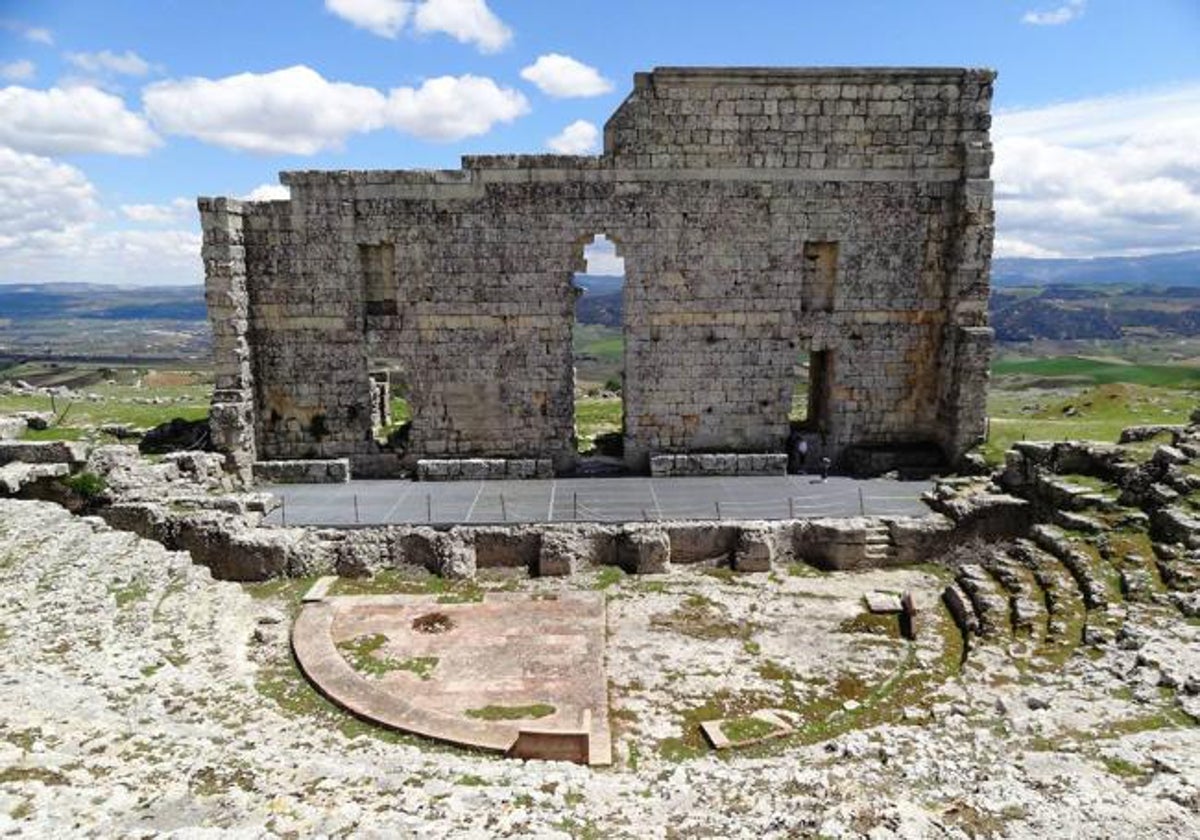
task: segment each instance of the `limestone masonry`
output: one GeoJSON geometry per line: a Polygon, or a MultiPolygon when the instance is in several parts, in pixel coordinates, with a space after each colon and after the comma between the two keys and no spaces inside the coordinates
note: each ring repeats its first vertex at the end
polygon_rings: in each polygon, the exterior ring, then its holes
{"type": "Polygon", "coordinates": [[[645,471],[652,454],[783,452],[798,359],[809,356],[810,401],[806,431],[811,455],[843,462],[858,448],[876,453],[935,447],[952,462],[982,436],[990,340],[986,308],[993,235],[990,122],[993,71],[943,68],[662,68],[635,77],[634,89],[605,126],[605,150],[601,156],[467,156],[457,171],[284,172],[288,201],[244,202],[226,198],[200,198],[208,299],[218,371],[211,423],[214,441],[237,461],[348,458],[356,476],[386,475],[421,458],[550,459],[560,472],[574,465],[573,272],[583,270],[583,245],[600,233],[615,241],[625,264],[625,458],[631,467],[645,471]],[[373,438],[388,388],[375,373],[386,368],[405,381],[413,418],[403,458],[373,438]]]}

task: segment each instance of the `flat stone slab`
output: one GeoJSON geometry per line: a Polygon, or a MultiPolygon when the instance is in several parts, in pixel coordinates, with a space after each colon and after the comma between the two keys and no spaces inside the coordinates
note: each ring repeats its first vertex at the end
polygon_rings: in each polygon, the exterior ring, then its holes
{"type": "Polygon", "coordinates": [[[901,595],[894,593],[873,591],[865,593],[864,598],[867,608],[871,613],[880,614],[899,613],[904,611],[901,595]]]}
{"type": "Polygon", "coordinates": [[[336,576],[323,576],[318,579],[302,597],[302,603],[308,603],[317,602],[325,599],[333,585],[340,579],[336,576]]]}
{"type": "Polygon", "coordinates": [[[742,718],[727,718],[701,722],[700,726],[703,733],[713,747],[718,750],[748,746],[768,740],[786,736],[795,730],[794,718],[788,713],[780,710],[765,709],[756,711],[742,718]]]}
{"type": "Polygon", "coordinates": [[[604,653],[606,619],[604,594],[591,591],[547,594],[488,592],[478,602],[444,603],[430,595],[338,596],[305,604],[293,628],[293,649],[301,669],[326,697],[360,717],[388,727],[452,743],[529,758],[570,760],[593,765],[610,765],[612,758],[604,653]]]}

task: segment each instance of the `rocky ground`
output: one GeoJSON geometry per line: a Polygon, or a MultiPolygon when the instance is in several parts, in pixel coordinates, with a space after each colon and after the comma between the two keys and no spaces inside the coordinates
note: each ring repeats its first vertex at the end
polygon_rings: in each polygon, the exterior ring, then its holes
{"type": "MultiPolygon", "coordinates": [[[[1126,601],[1115,587],[1103,608],[1087,609],[1070,576],[1039,554],[1047,587],[1062,586],[1058,600],[1037,596],[1028,622],[1004,584],[1006,555],[981,557],[978,583],[1013,609],[965,641],[938,598],[955,574],[938,567],[825,575],[801,565],[748,576],[695,567],[637,579],[608,568],[567,579],[494,579],[459,586],[603,588],[609,597],[609,674],[618,763],[607,769],[493,758],[374,730],[322,702],[294,669],[287,644],[287,627],[305,580],[248,586],[214,581],[185,555],[42,502],[0,502],[0,832],[36,836],[329,836],[823,837],[1192,837],[1200,835],[1200,626],[1161,593],[1126,601]],[[793,737],[728,754],[706,748],[695,723],[768,706],[792,711],[802,723],[793,737]],[[904,640],[895,621],[865,615],[860,596],[870,589],[911,590],[919,606],[916,642],[904,640]]],[[[384,590],[445,587],[441,580],[397,574],[366,585],[384,590]]]]}

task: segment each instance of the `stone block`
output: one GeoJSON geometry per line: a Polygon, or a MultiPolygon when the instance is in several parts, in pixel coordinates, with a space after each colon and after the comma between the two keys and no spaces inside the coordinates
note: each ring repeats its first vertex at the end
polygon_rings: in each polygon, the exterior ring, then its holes
{"type": "Polygon", "coordinates": [[[0,440],[0,466],[14,462],[37,464],[65,464],[73,466],[80,466],[86,462],[88,453],[88,445],[75,441],[34,441],[0,440]]]}
{"type": "Polygon", "coordinates": [[[640,525],[627,525],[620,532],[617,539],[617,562],[628,574],[651,574],[664,572],[670,560],[670,540],[665,530],[658,526],[640,525]]]}
{"type": "Polygon", "coordinates": [[[562,576],[574,574],[580,568],[582,559],[589,553],[589,549],[578,534],[567,531],[545,531],[541,538],[536,570],[538,576],[562,576]]]}
{"type": "Polygon", "coordinates": [[[350,459],[340,459],[303,459],[272,461],[256,461],[253,465],[253,476],[256,482],[280,484],[324,484],[349,482],[350,476],[350,459]]]}
{"type": "Polygon", "coordinates": [[[737,546],[733,556],[733,568],[740,572],[763,572],[770,571],[774,554],[773,543],[769,533],[763,528],[742,528],[738,536],[737,546]]]}

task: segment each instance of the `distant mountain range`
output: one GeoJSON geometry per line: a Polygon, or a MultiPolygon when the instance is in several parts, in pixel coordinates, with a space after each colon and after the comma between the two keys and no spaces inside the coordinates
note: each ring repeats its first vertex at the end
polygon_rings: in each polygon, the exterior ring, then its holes
{"type": "Polygon", "coordinates": [[[1200,249],[1180,252],[1159,254],[1138,257],[1108,257],[1085,259],[1054,259],[998,258],[993,261],[992,282],[994,286],[1067,285],[1149,285],[1183,287],[1200,287],[1200,249]]]}
{"type": "MultiPolygon", "coordinates": [[[[994,260],[991,318],[1000,340],[1019,341],[1040,338],[1117,338],[1130,329],[1147,329],[1178,335],[1200,335],[1200,250],[1136,257],[1055,260],[1012,258],[994,260]]],[[[207,333],[204,293],[201,286],[171,287],[121,287],[82,283],[0,285],[0,341],[23,343],[31,336],[12,331],[22,325],[84,320],[137,323],[160,322],[188,323],[193,334],[207,333]]],[[[579,323],[621,327],[624,277],[577,275],[575,281],[581,292],[575,309],[579,323]]]]}
{"type": "Polygon", "coordinates": [[[207,319],[203,287],[197,286],[126,287],[80,283],[56,284],[0,284],[0,319],[11,319],[15,322],[35,320],[84,319],[147,321],[194,321],[207,319]]]}

